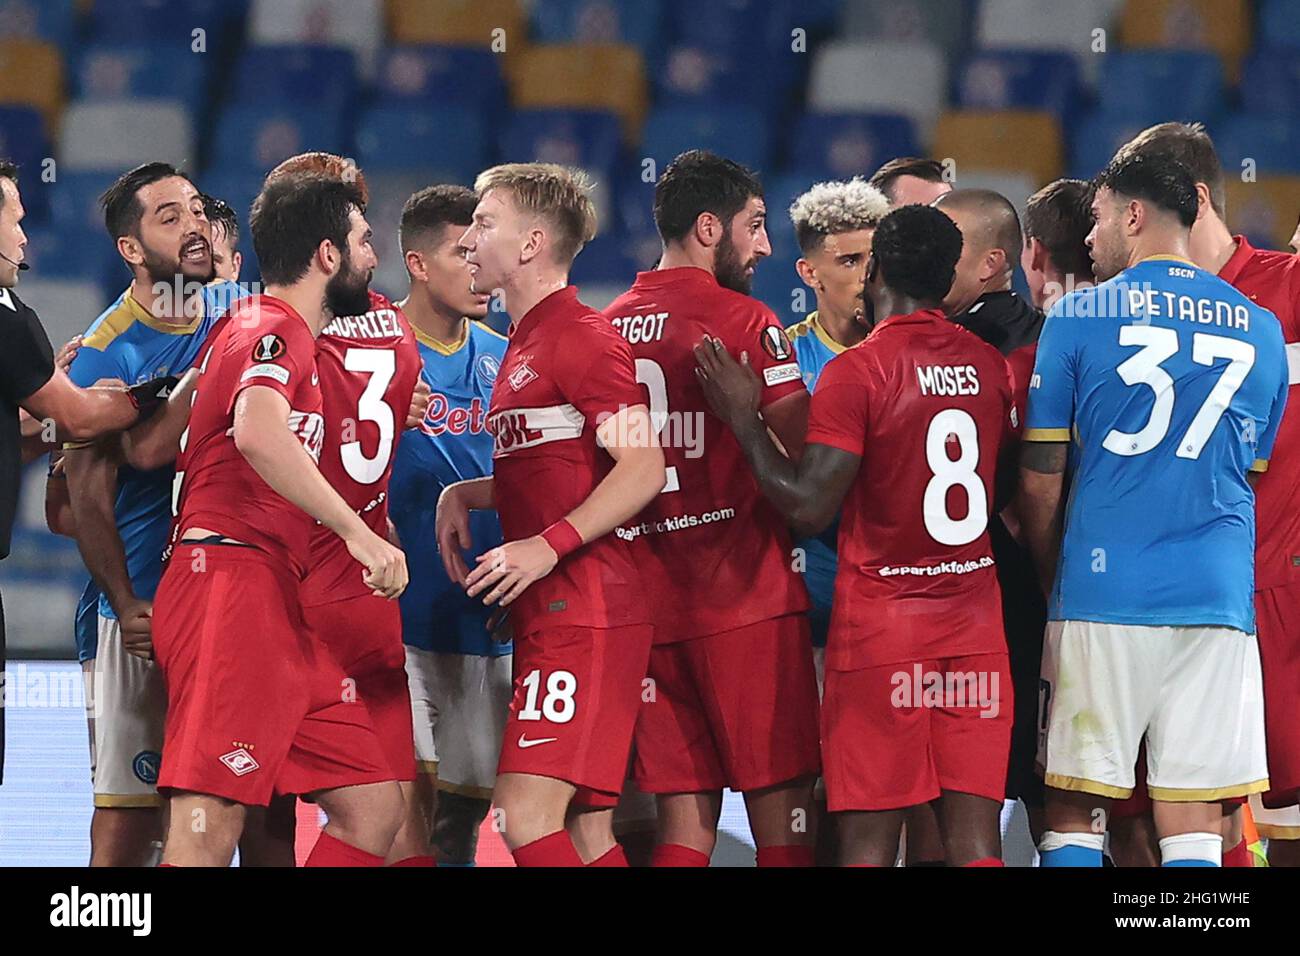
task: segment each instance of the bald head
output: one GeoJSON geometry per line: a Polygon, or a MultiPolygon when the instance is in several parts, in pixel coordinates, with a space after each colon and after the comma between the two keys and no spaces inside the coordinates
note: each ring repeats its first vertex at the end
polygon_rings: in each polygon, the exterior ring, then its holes
{"type": "Polygon", "coordinates": [[[963,249],[952,288],[943,305],[950,316],[962,315],[983,293],[1009,289],[1022,246],[1021,225],[1014,205],[1000,193],[984,189],[958,189],[940,197],[932,204],[951,218],[963,235],[963,249]]]}

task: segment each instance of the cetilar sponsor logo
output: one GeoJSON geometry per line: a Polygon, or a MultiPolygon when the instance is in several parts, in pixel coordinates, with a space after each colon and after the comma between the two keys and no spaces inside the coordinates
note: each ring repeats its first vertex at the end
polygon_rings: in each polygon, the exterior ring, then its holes
{"type": "Polygon", "coordinates": [[[51,896],[50,926],[57,927],[129,927],[135,936],[149,936],[151,931],[151,894],[147,892],[98,893],[92,892],[82,893],[77,885],[73,885],[68,893],[57,893],[51,896]]]}

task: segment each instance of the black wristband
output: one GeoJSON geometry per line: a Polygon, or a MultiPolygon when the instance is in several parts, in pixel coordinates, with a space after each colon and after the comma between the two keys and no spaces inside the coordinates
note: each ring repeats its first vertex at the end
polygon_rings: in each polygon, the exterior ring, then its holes
{"type": "Polygon", "coordinates": [[[158,409],[167,399],[179,383],[179,379],[175,376],[163,376],[128,388],[128,394],[132,401],[140,412],[140,419],[148,417],[158,409]]]}

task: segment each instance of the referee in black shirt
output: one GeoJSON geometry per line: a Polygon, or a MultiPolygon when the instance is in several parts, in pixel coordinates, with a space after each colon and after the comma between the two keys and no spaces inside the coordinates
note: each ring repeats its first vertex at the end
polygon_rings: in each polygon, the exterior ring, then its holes
{"type": "MultiPolygon", "coordinates": [[[[159,379],[131,388],[78,388],[55,363],[52,347],[38,317],[14,292],[20,272],[29,268],[23,263],[27,240],[21,225],[24,213],[18,188],[17,167],[0,159],[0,560],[8,556],[16,510],[22,464],[66,441],[87,440],[129,427],[158,405],[175,380],[159,379]]],[[[0,597],[0,674],[4,665],[4,604],[0,597]]],[[[4,712],[0,705],[0,782],[3,775],[4,712]]]]}

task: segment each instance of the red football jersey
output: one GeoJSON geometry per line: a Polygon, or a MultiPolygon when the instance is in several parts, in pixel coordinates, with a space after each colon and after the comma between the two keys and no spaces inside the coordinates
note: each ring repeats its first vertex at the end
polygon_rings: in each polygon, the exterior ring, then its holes
{"type": "Polygon", "coordinates": [[[1000,449],[1017,423],[1006,362],[998,351],[934,310],[886,318],[860,345],[837,356],[825,367],[814,394],[807,443],[829,445],[862,457],[860,468],[843,504],[839,536],[839,560],[826,660],[827,668],[842,670],[1006,651],[999,590],[987,527],[994,499],[994,481],[1000,449]]]}
{"type": "MultiPolygon", "coordinates": [[[[507,541],[536,536],[582,503],[611,469],[614,461],[597,445],[596,427],[608,416],[645,401],[636,382],[634,362],[628,345],[601,314],[579,302],[576,288],[571,285],[546,297],[516,322],[492,392],[487,425],[494,438],[494,485],[496,506],[507,541]]],[[[605,628],[650,623],[639,574],[628,544],[613,532],[586,544],[564,558],[548,576],[534,583],[510,606],[516,637],[547,628],[566,626],[605,628]]]]}
{"type": "Polygon", "coordinates": [[[174,542],[190,528],[205,528],[264,549],[302,576],[314,519],[273,491],[257,474],[236,447],[232,434],[235,400],[246,387],[269,387],[286,398],[291,408],[288,423],[313,459],[319,460],[324,429],[315,359],[316,342],[305,320],[288,303],[268,295],[257,295],[238,301],[208,341],[200,362],[200,375],[194,392],[189,424],[181,439],[173,494],[174,542]]]}
{"type": "MultiPolygon", "coordinates": [[[[317,337],[317,366],[321,384],[325,437],[319,463],[322,473],[332,486],[380,537],[387,536],[388,487],[396,446],[404,427],[421,362],[413,332],[404,315],[384,295],[371,291],[369,312],[362,316],[334,318],[317,337]]],[[[303,586],[303,606],[314,606],[370,593],[363,580],[364,570],[348,551],[341,537],[318,523],[313,532],[309,570],[303,586]]]]}
{"type": "Polygon", "coordinates": [[[1273,312],[1280,322],[1288,356],[1290,392],[1267,471],[1261,476],[1256,491],[1257,543],[1255,570],[1257,590],[1300,582],[1300,410],[1300,391],[1294,387],[1300,383],[1300,317],[1296,316],[1300,299],[1300,259],[1288,253],[1254,249],[1244,237],[1237,237],[1238,248],[1218,274],[1260,306],[1273,312]]]}
{"type": "Polygon", "coordinates": [[[784,522],[763,496],[731,431],[710,410],[696,377],[693,349],[707,334],[719,338],[737,359],[744,350],[762,383],[761,408],[805,389],[791,344],[775,315],[759,301],[721,287],[709,271],[687,267],[639,273],[632,288],[609,305],[604,312],[632,347],[638,379],[659,429],[667,467],[666,487],[630,527],[618,529],[624,537],[637,539],[652,597],[657,643],[668,643],[728,630],[809,608],[806,589],[794,566],[791,538],[784,522]]]}

